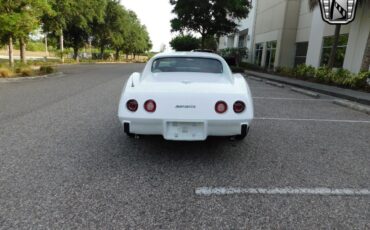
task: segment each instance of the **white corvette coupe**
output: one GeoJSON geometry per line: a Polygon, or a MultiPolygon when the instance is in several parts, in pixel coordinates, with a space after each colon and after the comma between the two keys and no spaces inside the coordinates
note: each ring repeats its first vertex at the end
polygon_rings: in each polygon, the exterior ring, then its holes
{"type": "Polygon", "coordinates": [[[248,133],[254,114],[252,98],[248,84],[242,75],[232,73],[228,65],[223,58],[215,54],[195,52],[176,52],[178,53],[156,55],[146,65],[142,73],[133,73],[124,86],[120,101],[118,115],[126,133],[130,136],[137,135],[162,135],[166,140],[183,141],[204,141],[209,136],[228,136],[243,139],[248,133]]]}

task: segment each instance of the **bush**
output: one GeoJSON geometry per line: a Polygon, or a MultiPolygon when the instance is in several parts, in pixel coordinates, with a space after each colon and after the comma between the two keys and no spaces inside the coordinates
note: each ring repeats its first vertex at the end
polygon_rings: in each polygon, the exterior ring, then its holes
{"type": "Polygon", "coordinates": [[[264,69],[262,67],[255,64],[243,62],[241,62],[239,66],[245,69],[250,70],[255,70],[260,71],[264,69]]]}
{"type": "Polygon", "coordinates": [[[230,70],[231,69],[233,73],[245,73],[245,72],[244,68],[240,67],[232,66],[230,66],[230,70]]]}
{"type": "Polygon", "coordinates": [[[294,77],[298,74],[296,74],[296,70],[294,68],[284,67],[277,67],[275,71],[277,73],[284,76],[294,77]]]}
{"type": "Polygon", "coordinates": [[[331,75],[333,74],[332,70],[331,70],[328,68],[324,66],[325,67],[319,67],[316,71],[315,76],[314,76],[317,81],[320,82],[329,83],[331,82],[330,78],[331,80],[331,75]]]}
{"type": "Polygon", "coordinates": [[[12,76],[13,75],[12,71],[6,68],[0,68],[0,77],[7,78],[12,76]]]}
{"type": "Polygon", "coordinates": [[[303,65],[298,65],[295,72],[298,77],[307,78],[311,78],[315,76],[315,68],[311,66],[309,66],[302,64],[303,65]]]}
{"type": "Polygon", "coordinates": [[[241,61],[245,58],[248,58],[248,49],[246,48],[227,48],[219,51],[220,56],[221,56],[226,60],[232,65],[231,62],[233,62],[237,65],[240,65],[241,61]]]}
{"type": "Polygon", "coordinates": [[[40,74],[50,74],[55,72],[55,68],[51,66],[41,66],[39,72],[40,70],[40,74]]]}
{"type": "Polygon", "coordinates": [[[27,67],[26,68],[22,68],[20,71],[21,76],[26,77],[34,75],[34,72],[31,68],[27,67]]]}

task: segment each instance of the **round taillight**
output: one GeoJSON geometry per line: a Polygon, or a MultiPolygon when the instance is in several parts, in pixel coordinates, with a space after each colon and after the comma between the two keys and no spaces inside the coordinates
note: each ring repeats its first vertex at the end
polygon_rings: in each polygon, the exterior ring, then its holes
{"type": "Polygon", "coordinates": [[[242,113],[245,109],[246,107],[244,102],[240,101],[236,101],[233,106],[233,109],[235,113],[242,113]]]}
{"type": "Polygon", "coordinates": [[[144,105],[144,109],[148,112],[152,113],[155,112],[156,108],[156,104],[154,100],[147,100],[144,105]]]}
{"type": "Polygon", "coordinates": [[[222,101],[218,101],[215,106],[215,111],[220,114],[225,113],[227,111],[228,107],[226,102],[222,101]]]}
{"type": "Polygon", "coordinates": [[[128,110],[132,112],[136,112],[138,108],[138,102],[136,100],[132,99],[128,101],[127,101],[126,105],[128,110]]]}

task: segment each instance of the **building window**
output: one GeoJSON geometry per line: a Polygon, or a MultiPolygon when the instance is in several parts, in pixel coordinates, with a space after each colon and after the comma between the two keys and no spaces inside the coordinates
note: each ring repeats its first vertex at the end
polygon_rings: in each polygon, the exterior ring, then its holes
{"type": "Polygon", "coordinates": [[[306,62],[306,59],[308,47],[308,42],[298,42],[300,43],[296,43],[296,47],[295,62],[295,66],[296,66],[307,63],[306,62]]]}
{"type": "Polygon", "coordinates": [[[255,45],[255,56],[254,63],[259,66],[261,66],[262,61],[263,47],[263,43],[259,43],[255,45]]]}
{"type": "Polygon", "coordinates": [[[239,40],[238,47],[241,48],[245,48],[246,46],[246,35],[241,35],[240,37],[239,35],[239,40]]]}
{"type": "Polygon", "coordinates": [[[276,54],[277,41],[272,41],[267,43],[266,57],[265,68],[270,70],[274,69],[274,66],[276,54]]]}
{"type": "MultiPolygon", "coordinates": [[[[337,50],[336,57],[334,65],[335,68],[342,68],[343,66],[346,51],[348,40],[348,34],[342,34],[344,35],[340,35],[339,42],[337,50]]],[[[334,40],[334,36],[329,36],[331,37],[324,37],[322,52],[321,59],[321,66],[326,65],[328,65],[329,60],[332,47],[334,40]]]]}

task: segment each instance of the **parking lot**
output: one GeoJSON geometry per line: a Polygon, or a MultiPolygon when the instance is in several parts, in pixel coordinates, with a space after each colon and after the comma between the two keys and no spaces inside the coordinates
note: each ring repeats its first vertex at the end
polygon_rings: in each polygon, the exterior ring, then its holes
{"type": "Polygon", "coordinates": [[[169,142],[160,137],[143,137],[139,139],[130,139],[125,135],[117,117],[118,103],[124,81],[132,72],[141,70],[144,65],[135,64],[75,65],[59,67],[66,74],[61,77],[0,84],[0,229],[17,228],[32,228],[169,229],[258,229],[263,228],[286,229],[370,229],[370,194],[366,193],[370,188],[370,116],[332,103],[334,98],[322,95],[317,99],[290,91],[289,87],[279,88],[248,78],[254,99],[255,119],[248,137],[243,141],[230,141],[226,138],[210,138],[205,142],[169,142]]]}

